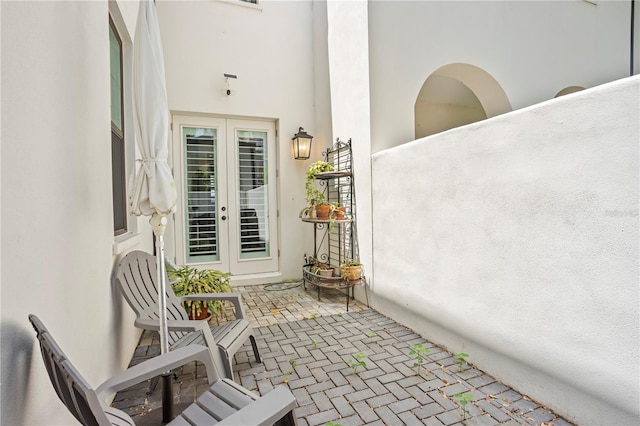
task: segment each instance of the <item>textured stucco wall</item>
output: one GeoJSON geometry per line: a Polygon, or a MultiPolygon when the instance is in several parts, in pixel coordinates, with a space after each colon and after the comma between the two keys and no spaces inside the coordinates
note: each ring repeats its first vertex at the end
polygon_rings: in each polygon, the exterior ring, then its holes
{"type": "MultiPolygon", "coordinates": [[[[570,86],[590,87],[629,76],[630,2],[626,1],[445,1],[406,1],[369,1],[369,26],[372,138],[372,151],[376,152],[414,139],[414,105],[423,83],[435,71],[446,64],[465,63],[479,67],[494,77],[504,90],[513,108],[518,109],[553,98],[561,89],[570,86]]],[[[640,32],[636,23],[635,57],[640,56],[640,32]]],[[[636,4],[636,16],[640,14],[636,4]]]]}
{"type": "MultiPolygon", "coordinates": [[[[369,284],[373,284],[372,263],[371,206],[371,167],[370,163],[371,149],[369,85],[368,74],[369,70],[368,39],[368,2],[363,0],[345,2],[341,1],[327,1],[328,48],[332,122],[334,141],[338,138],[346,143],[350,138],[352,142],[352,166],[356,205],[358,256],[364,267],[369,284]]],[[[356,287],[356,295],[359,300],[365,300],[363,287],[356,287]]]]}
{"type": "MultiPolygon", "coordinates": [[[[326,56],[314,55],[316,46],[326,46],[326,40],[315,40],[314,25],[321,27],[326,24],[326,14],[316,13],[314,4],[308,1],[294,2],[272,1],[260,2],[258,6],[237,1],[194,2],[158,2],[158,12],[164,48],[169,108],[175,113],[215,115],[230,118],[266,119],[275,121],[277,130],[277,158],[269,160],[276,162],[279,171],[278,190],[280,233],[280,271],[274,274],[242,276],[238,274],[233,278],[244,284],[262,283],[301,277],[303,253],[312,247],[312,232],[298,219],[298,212],[305,206],[304,179],[310,163],[319,159],[322,151],[331,142],[330,123],[326,116],[329,102],[324,91],[320,93],[316,104],[315,83],[323,90],[326,83],[326,56]],[[294,160],[291,151],[291,139],[301,126],[314,137],[312,158],[307,161],[294,160]],[[237,75],[237,79],[230,79],[229,84],[233,94],[228,96],[222,92],[228,88],[223,74],[237,75]]],[[[170,235],[168,245],[170,255],[185,248],[172,246],[173,239],[170,235]]]]}
{"type": "MultiPolygon", "coordinates": [[[[104,2],[1,2],[2,97],[2,215],[1,332],[2,402],[0,424],[5,425],[66,425],[77,423],[56,396],[44,366],[35,336],[27,317],[30,312],[40,317],[68,356],[90,384],[96,386],[129,364],[139,333],[133,326],[134,315],[111,287],[111,272],[118,258],[114,254],[111,175],[109,13],[117,5],[104,2]]],[[[119,20],[131,40],[137,14],[137,3],[123,2],[119,20]]],[[[142,218],[139,225],[141,236],[129,238],[129,246],[151,240],[150,228],[142,218]],[[144,224],[149,231],[144,235],[144,224]]]]}
{"type": "Polygon", "coordinates": [[[375,307],[455,352],[466,351],[474,364],[580,424],[637,424],[639,420],[639,325],[638,246],[640,77],[625,79],[386,150],[373,155],[373,179],[375,307]]]}

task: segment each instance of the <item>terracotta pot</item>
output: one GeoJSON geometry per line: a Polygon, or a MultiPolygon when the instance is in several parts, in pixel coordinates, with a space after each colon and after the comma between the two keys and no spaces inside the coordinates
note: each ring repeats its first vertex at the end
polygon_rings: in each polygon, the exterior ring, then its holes
{"type": "Polygon", "coordinates": [[[322,220],[328,220],[329,218],[330,206],[328,205],[319,205],[315,207],[317,219],[322,220]]]}
{"type": "Polygon", "coordinates": [[[334,210],[334,219],[339,220],[343,220],[345,219],[345,215],[346,207],[342,206],[338,207],[337,206],[334,210]]]}
{"type": "Polygon", "coordinates": [[[200,314],[198,314],[196,310],[195,315],[196,316],[192,315],[192,310],[189,310],[188,313],[189,319],[194,320],[206,320],[208,321],[211,317],[212,316],[204,302],[200,302],[200,314]]]}
{"type": "Polygon", "coordinates": [[[362,265],[357,265],[359,266],[355,266],[341,267],[341,274],[343,278],[349,281],[355,281],[361,279],[362,275],[362,265]]]}

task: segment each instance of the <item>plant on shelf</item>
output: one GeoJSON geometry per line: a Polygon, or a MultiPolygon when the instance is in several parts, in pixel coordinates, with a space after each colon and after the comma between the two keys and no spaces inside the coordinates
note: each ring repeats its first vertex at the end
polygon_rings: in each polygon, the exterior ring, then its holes
{"type": "Polygon", "coordinates": [[[344,220],[345,218],[346,211],[346,207],[342,206],[340,206],[338,202],[334,202],[332,205],[330,216],[332,219],[339,220],[344,220]]]}
{"type": "MultiPolygon", "coordinates": [[[[229,282],[231,274],[222,272],[218,270],[200,270],[186,266],[168,270],[168,274],[174,293],[179,297],[198,294],[209,293],[219,293],[232,292],[233,290],[229,282]]],[[[209,312],[217,317],[224,311],[224,301],[192,301],[188,300],[182,302],[190,317],[194,319],[202,319],[207,317],[209,312]]]]}
{"type": "Polygon", "coordinates": [[[352,259],[346,258],[340,267],[341,276],[348,281],[356,281],[361,279],[362,275],[363,266],[360,262],[352,259]]]}
{"type": "Polygon", "coordinates": [[[328,172],[333,170],[333,166],[329,163],[324,161],[317,161],[311,165],[307,172],[305,188],[306,190],[306,200],[311,208],[316,208],[316,212],[318,206],[328,206],[320,210],[326,210],[327,215],[321,217],[327,219],[330,208],[323,192],[316,188],[314,184],[319,173],[328,172]]]}
{"type": "Polygon", "coordinates": [[[324,262],[319,261],[316,257],[311,257],[309,260],[309,266],[310,264],[309,270],[312,274],[328,277],[332,277],[335,268],[324,262]]]}

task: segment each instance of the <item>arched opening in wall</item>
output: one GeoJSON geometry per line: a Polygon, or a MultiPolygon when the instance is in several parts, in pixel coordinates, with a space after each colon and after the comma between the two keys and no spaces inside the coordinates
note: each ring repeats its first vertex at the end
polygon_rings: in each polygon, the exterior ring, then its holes
{"type": "Polygon", "coordinates": [[[491,75],[480,68],[469,64],[456,63],[446,65],[433,72],[425,81],[417,97],[414,108],[415,120],[415,135],[416,139],[489,118],[512,110],[511,105],[503,89],[491,75]]]}
{"type": "Polygon", "coordinates": [[[554,97],[555,98],[565,95],[577,92],[585,89],[584,87],[576,86],[570,86],[563,89],[557,93],[554,97]]]}

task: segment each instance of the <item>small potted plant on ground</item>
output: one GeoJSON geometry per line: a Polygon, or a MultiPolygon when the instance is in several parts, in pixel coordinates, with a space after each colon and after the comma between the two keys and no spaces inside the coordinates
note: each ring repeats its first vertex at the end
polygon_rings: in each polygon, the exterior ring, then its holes
{"type": "Polygon", "coordinates": [[[362,277],[362,264],[358,261],[351,259],[346,258],[340,266],[340,270],[342,278],[350,282],[359,281],[362,277]]]}
{"type": "MultiPolygon", "coordinates": [[[[179,297],[189,295],[208,293],[219,293],[234,292],[229,282],[229,278],[231,274],[222,272],[218,270],[200,270],[186,266],[168,270],[168,273],[174,293],[179,297]]],[[[183,305],[191,319],[205,319],[211,316],[212,314],[219,318],[224,311],[224,301],[184,301],[183,305]]]]}

